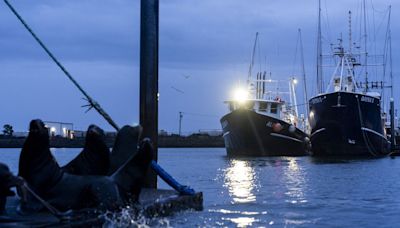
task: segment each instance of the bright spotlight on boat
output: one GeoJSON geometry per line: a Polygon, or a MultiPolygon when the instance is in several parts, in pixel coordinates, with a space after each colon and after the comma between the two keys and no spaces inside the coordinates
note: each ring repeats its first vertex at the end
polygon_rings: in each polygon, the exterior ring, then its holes
{"type": "Polygon", "coordinates": [[[246,101],[248,97],[248,92],[245,90],[241,88],[239,88],[234,91],[234,99],[240,103],[242,103],[246,101]]]}
{"type": "Polygon", "coordinates": [[[294,78],[293,81],[294,84],[297,84],[298,82],[298,80],[294,78]]]}
{"type": "Polygon", "coordinates": [[[312,110],[309,114],[309,116],[310,118],[314,118],[314,112],[312,110]]]}

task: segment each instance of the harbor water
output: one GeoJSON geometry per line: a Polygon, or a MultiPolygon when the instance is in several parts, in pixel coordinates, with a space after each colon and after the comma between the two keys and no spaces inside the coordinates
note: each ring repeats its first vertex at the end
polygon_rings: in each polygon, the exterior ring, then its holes
{"type": "MultiPolygon", "coordinates": [[[[181,212],[167,218],[161,218],[147,222],[152,226],[193,227],[216,227],[220,226],[235,227],[244,227],[249,226],[262,227],[396,227],[400,222],[400,193],[400,158],[393,159],[387,158],[364,160],[323,160],[310,157],[270,157],[248,158],[228,158],[224,148],[171,148],[159,150],[159,163],[173,176],[182,183],[204,193],[204,210],[181,212]]],[[[0,161],[7,164],[13,172],[17,173],[18,165],[19,149],[0,149],[0,161]]],[[[69,162],[81,149],[52,149],[53,153],[61,165],[69,162]]],[[[159,188],[169,188],[160,179],[159,188]]]]}

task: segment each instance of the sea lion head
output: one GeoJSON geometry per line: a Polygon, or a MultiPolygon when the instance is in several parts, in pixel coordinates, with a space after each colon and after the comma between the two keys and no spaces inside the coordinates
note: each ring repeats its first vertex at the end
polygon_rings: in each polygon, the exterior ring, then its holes
{"type": "Polygon", "coordinates": [[[30,122],[29,129],[29,134],[23,146],[19,160],[19,171],[18,175],[24,178],[30,186],[40,194],[56,184],[61,178],[63,173],[55,159],[51,153],[49,146],[49,132],[42,121],[39,119],[35,119],[30,122]]]}
{"type": "Polygon", "coordinates": [[[86,134],[85,145],[82,151],[76,158],[69,162],[66,166],[61,168],[68,173],[78,175],[105,175],[109,172],[110,160],[110,152],[105,140],[105,134],[103,130],[99,127],[93,124],[88,127],[86,134]]]}
{"type": "Polygon", "coordinates": [[[30,122],[28,140],[32,141],[32,146],[37,147],[37,146],[42,147],[46,147],[46,149],[49,145],[49,132],[48,128],[45,127],[45,125],[42,120],[38,119],[35,119],[30,122]]]}
{"type": "Polygon", "coordinates": [[[103,130],[99,127],[93,124],[91,125],[90,125],[87,131],[86,136],[86,142],[96,142],[94,143],[102,142],[104,141],[105,135],[104,130],[103,130]]]}

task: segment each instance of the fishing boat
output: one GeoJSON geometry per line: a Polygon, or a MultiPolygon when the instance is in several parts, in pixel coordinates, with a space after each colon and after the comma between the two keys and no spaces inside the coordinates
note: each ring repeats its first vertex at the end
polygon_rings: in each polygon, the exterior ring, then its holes
{"type": "Polygon", "coordinates": [[[302,156],[308,154],[308,144],[309,140],[307,134],[298,127],[302,126],[306,126],[304,117],[299,119],[296,99],[295,86],[298,82],[296,78],[292,77],[287,80],[273,80],[270,73],[267,79],[267,72],[258,72],[254,80],[251,75],[254,59],[254,53],[256,49],[258,34],[257,32],[253,52],[246,88],[237,87],[232,100],[225,101],[229,108],[229,113],[223,116],[220,121],[222,128],[224,141],[228,156],[302,156]],[[290,87],[287,91],[281,89],[290,87]]]}
{"type": "MultiPolygon", "coordinates": [[[[231,111],[220,119],[223,130],[223,136],[228,156],[300,156],[307,155],[307,143],[309,140],[306,133],[298,128],[299,120],[295,106],[282,98],[282,95],[286,93],[281,91],[272,92],[263,90],[254,98],[245,98],[248,92],[239,90],[235,99],[226,101],[231,111]]],[[[267,83],[277,83],[280,81],[269,79],[256,80],[257,85],[262,84],[264,89],[267,83]]],[[[293,89],[296,80],[292,78],[289,82],[293,89]]]]}
{"type": "MultiPolygon", "coordinates": [[[[347,50],[344,47],[343,40],[339,38],[339,43],[334,49],[333,56],[335,59],[336,65],[328,86],[325,91],[313,97],[309,101],[310,112],[309,113],[309,119],[311,130],[310,138],[312,146],[312,155],[317,156],[368,156],[377,157],[385,155],[390,152],[390,143],[386,134],[384,123],[385,121],[381,94],[375,90],[384,89],[384,81],[369,81],[366,62],[368,57],[367,50],[359,53],[353,53],[352,48],[354,44],[351,38],[351,12],[349,12],[349,42],[347,50]],[[364,78],[362,82],[355,79],[364,78]],[[356,70],[361,67],[364,70],[356,70]],[[357,72],[363,75],[356,75],[357,72]]],[[[318,69],[321,73],[322,62],[321,60],[322,54],[318,53],[319,59],[318,69]]],[[[322,89],[321,75],[318,75],[318,87],[322,89]]],[[[318,48],[321,53],[321,46],[320,41],[321,37],[320,26],[319,27],[319,43],[318,48]]]]}

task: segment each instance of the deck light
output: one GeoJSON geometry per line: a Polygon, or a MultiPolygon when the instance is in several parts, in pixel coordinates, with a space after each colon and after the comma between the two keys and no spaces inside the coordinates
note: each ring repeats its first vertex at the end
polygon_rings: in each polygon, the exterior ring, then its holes
{"type": "Polygon", "coordinates": [[[247,99],[248,98],[248,94],[247,90],[241,88],[237,88],[234,92],[234,100],[235,100],[240,103],[244,103],[247,99]]]}

